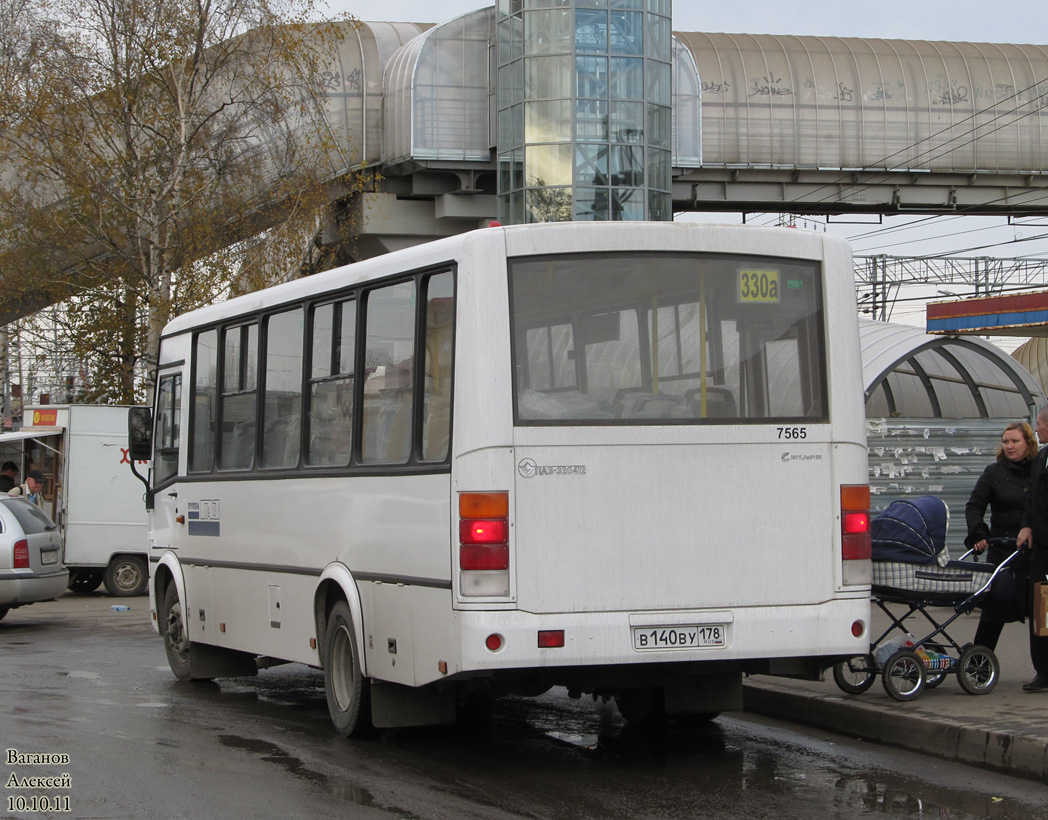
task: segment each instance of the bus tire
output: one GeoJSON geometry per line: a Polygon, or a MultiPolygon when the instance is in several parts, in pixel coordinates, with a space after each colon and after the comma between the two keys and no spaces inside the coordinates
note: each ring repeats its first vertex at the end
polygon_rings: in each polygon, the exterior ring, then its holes
{"type": "Polygon", "coordinates": [[[192,645],[189,639],[183,610],[175,583],[171,581],[167,586],[164,593],[159,614],[160,629],[169,665],[177,680],[187,681],[192,680],[190,654],[192,650],[192,645]]]}
{"type": "Polygon", "coordinates": [[[112,596],[121,597],[139,596],[145,593],[148,585],[148,569],[145,559],[136,555],[118,555],[111,560],[105,570],[104,577],[104,583],[107,590],[112,596]]]}
{"type": "Polygon", "coordinates": [[[664,688],[656,686],[633,689],[627,689],[615,695],[615,703],[623,719],[631,726],[649,728],[657,728],[663,726],[666,720],[664,688]]]}
{"type": "Polygon", "coordinates": [[[372,730],[370,692],[369,682],[362,674],[351,614],[346,601],[338,601],[331,610],[325,633],[324,672],[326,696],[330,717],[336,731],[344,737],[358,737],[368,735],[372,730]]]}

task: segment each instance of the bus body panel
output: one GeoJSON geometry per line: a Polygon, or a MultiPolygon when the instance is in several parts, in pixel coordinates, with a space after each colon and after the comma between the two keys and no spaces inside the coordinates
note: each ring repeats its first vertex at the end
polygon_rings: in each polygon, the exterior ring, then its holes
{"type": "MultiPolygon", "coordinates": [[[[188,481],[174,486],[178,502],[187,515],[178,556],[190,595],[189,637],[194,640],[312,664],[319,660],[308,639],[316,635],[312,609],[300,606],[303,599],[311,601],[322,571],[331,562],[349,567],[370,615],[366,624],[382,625],[382,632],[365,634],[365,646],[371,637],[410,643],[410,618],[402,623],[404,599],[396,590],[432,587],[450,592],[450,477],[439,475],[381,477],[319,478],[303,483],[295,478],[260,481],[188,481]],[[279,601],[280,617],[274,617],[274,601],[279,601]]],[[[397,677],[409,664],[401,658],[397,677]]]]}
{"type": "Polygon", "coordinates": [[[608,446],[517,447],[519,470],[515,479],[514,553],[519,607],[531,612],[615,611],[647,609],[656,601],[659,609],[810,604],[828,600],[834,594],[834,567],[840,560],[840,550],[834,552],[832,496],[822,468],[828,459],[829,445],[812,443],[792,455],[784,445],[781,459],[773,459],[758,430],[746,429],[747,438],[759,440],[756,444],[664,444],[660,446],[608,446]]]}

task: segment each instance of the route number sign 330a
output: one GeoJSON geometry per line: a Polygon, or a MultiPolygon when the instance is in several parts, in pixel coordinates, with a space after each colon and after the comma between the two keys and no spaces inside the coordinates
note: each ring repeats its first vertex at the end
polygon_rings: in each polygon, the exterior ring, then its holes
{"type": "Polygon", "coordinates": [[[779,289],[779,271],[774,269],[741,269],[738,273],[738,299],[740,303],[776,303],[780,302],[779,289]]]}

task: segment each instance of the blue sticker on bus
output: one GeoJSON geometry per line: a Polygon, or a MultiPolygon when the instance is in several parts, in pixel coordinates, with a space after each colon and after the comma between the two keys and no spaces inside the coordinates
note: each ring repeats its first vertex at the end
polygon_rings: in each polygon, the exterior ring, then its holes
{"type": "Polygon", "coordinates": [[[216,499],[203,499],[198,502],[188,502],[188,534],[202,536],[220,536],[220,502],[216,499]]]}

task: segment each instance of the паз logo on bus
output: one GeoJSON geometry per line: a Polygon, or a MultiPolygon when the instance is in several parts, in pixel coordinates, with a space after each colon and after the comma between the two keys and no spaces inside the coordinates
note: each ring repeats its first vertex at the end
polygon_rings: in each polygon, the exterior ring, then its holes
{"type": "Polygon", "coordinates": [[[805,454],[791,453],[786,451],[782,453],[781,458],[782,462],[787,463],[797,461],[822,461],[822,454],[805,454]]]}
{"type": "Polygon", "coordinates": [[[532,458],[524,458],[518,464],[518,473],[525,478],[530,478],[538,476],[559,475],[586,475],[586,465],[578,465],[540,466],[532,458]]]}
{"type": "Polygon", "coordinates": [[[220,536],[220,499],[202,499],[198,502],[188,502],[187,506],[188,528],[188,535],[209,536],[220,536]]]}

